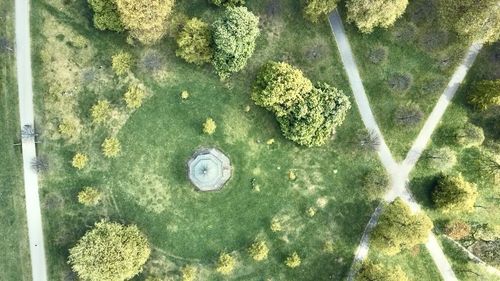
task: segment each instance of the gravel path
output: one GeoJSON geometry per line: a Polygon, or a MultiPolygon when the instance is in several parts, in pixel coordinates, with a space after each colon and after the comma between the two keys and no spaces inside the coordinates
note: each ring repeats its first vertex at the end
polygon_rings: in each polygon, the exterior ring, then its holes
{"type": "MultiPolygon", "coordinates": [[[[36,156],[36,149],[34,139],[22,141],[22,149],[24,176],[25,198],[26,203],[27,217],[32,273],[32,277],[34,281],[47,281],[47,276],[42,221],[40,206],[38,184],[38,177],[31,167],[31,162],[36,156]]],[[[30,125],[34,128],[34,115],[31,65],[29,11],[29,0],[15,0],[15,21],[17,74],[18,86],[20,120],[21,127],[25,125],[30,125]]]]}
{"type": "MultiPolygon", "coordinates": [[[[381,141],[381,145],[378,154],[381,161],[391,178],[390,190],[384,195],[384,200],[388,202],[400,197],[407,202],[413,211],[419,211],[420,207],[407,188],[409,175],[428,143],[433,132],[437,126],[450,102],[474,61],[482,46],[481,44],[473,44],[469,49],[463,61],[453,75],[447,87],[429,116],[405,160],[399,165],[393,158],[389,149],[386,144],[372,112],[369,103],[351,48],[345,33],[341,18],[336,10],[328,16],[330,25],[335,38],[346,73],[365,127],[375,133],[381,141]]],[[[431,231],[426,246],[443,279],[447,281],[453,281],[457,279],[434,234],[431,231]]],[[[353,280],[356,273],[356,264],[367,258],[369,246],[369,235],[377,223],[381,210],[380,204],[372,215],[364,231],[359,245],[355,253],[354,261],[348,274],[348,280],[353,280]]]]}

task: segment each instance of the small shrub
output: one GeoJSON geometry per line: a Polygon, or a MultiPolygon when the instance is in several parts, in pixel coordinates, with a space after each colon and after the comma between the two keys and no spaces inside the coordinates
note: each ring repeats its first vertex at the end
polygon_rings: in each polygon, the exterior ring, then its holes
{"type": "Polygon", "coordinates": [[[211,118],[207,118],[205,122],[203,124],[203,133],[210,135],[212,135],[215,131],[217,126],[216,125],[215,121],[211,118]]]}
{"type": "Polygon", "coordinates": [[[444,88],[446,81],[442,79],[438,78],[439,79],[431,78],[433,79],[428,79],[423,82],[421,87],[420,88],[419,92],[423,95],[434,94],[440,94],[444,88]]]}
{"type": "Polygon", "coordinates": [[[98,204],[102,197],[102,193],[93,187],[86,187],[78,193],[78,202],[86,206],[94,206],[98,204]]]}
{"type": "Polygon", "coordinates": [[[380,64],[384,62],[387,58],[387,48],[386,48],[382,46],[378,46],[370,49],[367,56],[370,62],[371,62],[375,64],[380,64]]]}
{"type": "Polygon", "coordinates": [[[121,150],[121,145],[118,139],[113,137],[108,137],[110,138],[106,138],[102,144],[102,149],[104,156],[109,158],[113,158],[117,156],[121,150]]]}
{"type": "Polygon", "coordinates": [[[283,227],[280,221],[276,219],[273,219],[271,223],[270,229],[274,232],[278,232],[283,231],[283,227]]]}
{"type": "Polygon", "coordinates": [[[235,261],[234,257],[233,257],[227,253],[222,253],[219,257],[217,265],[216,271],[224,275],[229,275],[234,269],[235,265],[235,261]]]}
{"type": "Polygon", "coordinates": [[[461,220],[456,220],[448,222],[445,226],[444,231],[445,234],[453,239],[458,240],[460,240],[470,235],[471,231],[471,226],[467,223],[461,220]]]}
{"type": "MultiPolygon", "coordinates": [[[[275,143],[275,139],[273,138],[269,139],[266,141],[267,146],[268,145],[271,145],[275,143]]],[[[290,177],[290,174],[289,175],[290,177]]]]}
{"type": "Polygon", "coordinates": [[[249,253],[253,260],[260,261],[267,259],[269,250],[265,242],[261,241],[257,241],[252,244],[249,249],[249,253]]]}
{"type": "Polygon", "coordinates": [[[181,94],[181,99],[186,100],[189,98],[189,93],[186,91],[182,91],[181,94]]]}
{"type": "Polygon", "coordinates": [[[297,180],[295,179],[297,178],[295,173],[291,170],[288,172],[288,176],[289,180],[293,181],[297,180]]]}
{"type": "Polygon", "coordinates": [[[394,120],[396,124],[406,126],[412,126],[417,125],[421,121],[423,117],[423,113],[417,104],[409,104],[407,105],[399,107],[396,111],[395,110],[394,120]]]}
{"type": "Polygon", "coordinates": [[[84,168],[87,165],[88,161],[88,156],[84,154],[80,153],[76,153],[73,158],[72,161],[72,166],[80,170],[84,168]]]}
{"type": "Polygon", "coordinates": [[[108,100],[99,100],[96,104],[92,106],[91,110],[91,114],[92,120],[94,123],[99,124],[103,123],[107,120],[108,120],[109,116],[111,113],[111,106],[108,100]]]}
{"type": "Polygon", "coordinates": [[[456,133],[456,140],[459,145],[466,148],[470,147],[479,146],[482,144],[485,138],[484,133],[482,128],[474,125],[470,123],[466,123],[463,128],[459,129],[456,133]]]}
{"type": "Polygon", "coordinates": [[[285,261],[285,265],[291,268],[295,268],[301,265],[301,260],[297,252],[293,252],[290,256],[287,257],[285,261]]]}
{"type": "Polygon", "coordinates": [[[189,266],[184,266],[181,270],[182,277],[182,281],[193,281],[196,279],[197,271],[195,267],[193,266],[191,266],[187,265],[189,266]]]}
{"type": "Polygon", "coordinates": [[[115,73],[120,76],[121,76],[125,74],[129,71],[132,66],[133,62],[133,57],[130,53],[122,51],[112,56],[112,68],[115,73]]]}
{"type": "Polygon", "coordinates": [[[310,217],[314,217],[317,211],[317,209],[313,207],[311,207],[306,210],[306,214],[310,217]]]}
{"type": "Polygon", "coordinates": [[[404,73],[396,73],[392,75],[391,75],[388,80],[389,87],[394,91],[401,92],[407,91],[410,87],[412,82],[412,77],[410,74],[404,73]]]}
{"type": "Polygon", "coordinates": [[[142,85],[136,84],[130,84],[127,91],[124,95],[124,99],[128,108],[131,109],[136,109],[140,107],[146,94],[144,89],[142,85]]]}

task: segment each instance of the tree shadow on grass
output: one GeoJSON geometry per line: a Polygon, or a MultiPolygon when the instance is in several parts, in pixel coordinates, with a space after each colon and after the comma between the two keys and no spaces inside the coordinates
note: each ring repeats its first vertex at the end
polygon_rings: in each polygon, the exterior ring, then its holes
{"type": "Polygon", "coordinates": [[[434,187],[437,183],[438,177],[437,175],[430,175],[428,176],[416,177],[411,180],[410,184],[411,190],[416,200],[424,207],[428,208],[432,208],[433,204],[431,198],[434,187]]]}

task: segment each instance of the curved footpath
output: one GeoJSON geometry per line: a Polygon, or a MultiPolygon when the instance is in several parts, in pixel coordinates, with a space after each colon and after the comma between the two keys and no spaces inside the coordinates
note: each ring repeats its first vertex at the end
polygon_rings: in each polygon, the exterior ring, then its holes
{"type": "MultiPolygon", "coordinates": [[[[384,197],[384,201],[390,202],[399,196],[406,201],[414,212],[421,209],[407,188],[407,184],[409,175],[428,143],[433,132],[437,126],[450,102],[474,61],[482,46],[481,44],[473,44],[469,49],[462,63],[457,69],[423,127],[402,165],[397,164],[387,146],[371,110],[354,57],[343,26],[341,18],[336,10],[329,15],[329,20],[346,73],[365,127],[377,135],[381,143],[378,153],[380,160],[390,176],[391,180],[390,189],[384,197]]],[[[430,233],[426,246],[443,279],[447,281],[453,281],[457,279],[434,234],[430,233]]],[[[381,210],[380,204],[372,215],[364,231],[359,245],[355,253],[354,261],[348,274],[348,280],[352,280],[357,272],[356,264],[367,258],[369,246],[369,235],[377,223],[381,210]]]]}
{"type": "MultiPolygon", "coordinates": [[[[22,148],[25,194],[29,239],[32,273],[32,279],[35,281],[47,281],[47,275],[43,233],[41,211],[40,206],[38,184],[38,177],[31,167],[31,162],[36,156],[36,149],[34,139],[30,139],[22,141],[22,148]]],[[[25,125],[30,125],[34,128],[34,115],[31,64],[29,13],[29,0],[15,0],[15,18],[16,52],[17,76],[18,85],[19,107],[21,128],[25,125]]]]}

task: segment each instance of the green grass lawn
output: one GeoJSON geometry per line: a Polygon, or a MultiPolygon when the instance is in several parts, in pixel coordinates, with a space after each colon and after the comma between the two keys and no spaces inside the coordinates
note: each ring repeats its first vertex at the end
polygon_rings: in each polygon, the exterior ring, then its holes
{"type": "MultiPolygon", "coordinates": [[[[451,32],[438,29],[436,11],[433,5],[434,0],[416,0],[409,1],[409,5],[403,17],[396,22],[394,26],[388,29],[376,29],[372,34],[361,34],[354,25],[345,22],[346,31],[351,44],[372,109],[388,145],[396,160],[403,160],[424,123],[447,84],[456,66],[461,60],[467,48],[467,43],[457,37],[451,32]],[[417,125],[402,126],[394,122],[395,111],[400,107],[409,104],[417,104],[425,116],[417,125]],[[386,58],[378,63],[371,62],[370,55],[373,49],[383,48],[386,53],[386,58]],[[401,75],[407,76],[408,80],[395,78],[401,75]],[[400,81],[400,87],[393,86],[395,81],[400,81]]],[[[342,19],[346,19],[345,12],[341,5],[342,19]]]]}
{"type": "MultiPolygon", "coordinates": [[[[441,123],[434,135],[428,149],[444,146],[449,146],[457,152],[458,163],[449,173],[461,173],[466,180],[476,184],[479,194],[474,212],[463,214],[444,214],[434,209],[431,200],[431,194],[438,172],[428,168],[425,163],[425,159],[418,162],[416,168],[412,174],[411,185],[412,190],[418,200],[424,207],[427,213],[433,220],[439,230],[446,221],[459,218],[466,221],[483,224],[500,225],[500,220],[498,214],[498,185],[481,173],[476,164],[480,149],[495,149],[499,140],[499,132],[494,129],[492,121],[488,117],[497,110],[493,108],[491,112],[479,112],[472,109],[465,100],[473,82],[483,79],[498,79],[500,75],[498,71],[500,64],[497,57],[499,53],[500,43],[486,46],[479,54],[476,62],[470,71],[465,81],[445,114],[441,123]],[[450,134],[454,129],[463,126],[467,120],[483,128],[486,139],[481,148],[474,148],[460,149],[450,134]]],[[[468,262],[457,248],[443,240],[445,251],[451,259],[457,273],[463,280],[477,280],[477,275],[469,272],[471,268],[475,272],[482,272],[481,267],[468,262]]],[[[485,272],[480,274],[484,274],[481,280],[496,280],[492,276],[488,276],[485,272]]]]}
{"type": "MultiPolygon", "coordinates": [[[[331,83],[351,96],[328,24],[312,25],[302,20],[298,1],[250,1],[250,9],[260,16],[262,33],[258,40],[255,53],[244,70],[225,82],[220,82],[210,66],[197,67],[187,64],[174,55],[175,46],[172,38],[167,38],[160,44],[150,48],[132,47],[125,43],[126,36],[94,30],[91,23],[91,14],[85,1],[64,1],[47,0],[34,2],[32,11],[34,64],[37,115],[43,122],[43,134],[46,139],[39,150],[48,157],[52,169],[42,177],[42,201],[49,265],[50,280],[62,280],[73,276],[67,263],[68,250],[97,221],[104,218],[125,223],[137,224],[147,236],[153,248],[152,256],[139,280],[148,276],[177,277],[181,267],[189,264],[197,266],[201,280],[221,280],[225,278],[215,272],[215,263],[220,252],[232,252],[237,258],[237,268],[229,280],[339,280],[346,276],[362,232],[376,204],[368,200],[361,187],[362,176],[370,169],[381,168],[375,155],[360,151],[355,139],[356,132],[363,127],[352,98],[353,107],[332,141],[320,148],[307,149],[297,146],[283,138],[272,114],[254,105],[250,98],[251,86],[257,71],[268,60],[285,60],[301,68],[311,80],[331,83]],[[196,149],[214,145],[230,157],[234,169],[232,178],[219,193],[196,193],[186,178],[186,162],[196,149]],[[128,84],[136,78],[148,88],[149,97],[143,106],[133,113],[125,109],[122,97],[128,84]],[[121,79],[113,75],[110,65],[111,55],[123,49],[132,52],[138,60],[133,75],[121,79]],[[89,109],[98,100],[106,97],[115,107],[114,118],[104,126],[91,125],[89,109]],[[106,198],[95,209],[77,204],[76,195],[85,186],[94,186],[104,192],[106,198]],[[250,260],[246,249],[256,238],[265,240],[270,247],[269,260],[260,263],[250,260]],[[114,160],[105,159],[100,152],[101,142],[109,135],[115,135],[122,143],[122,154],[114,160]],[[79,137],[63,141],[56,128],[65,117],[79,120],[79,137]],[[89,155],[90,166],[77,172],[71,165],[71,159],[78,150],[89,155]],[[210,116],[218,123],[215,135],[209,136],[201,134],[201,123],[210,116]],[[302,258],[302,265],[294,270],[284,266],[284,258],[296,250],[302,258]],[[143,65],[144,59],[153,56],[161,62],[154,72],[143,65]],[[282,221],[283,232],[271,232],[270,227],[272,220],[282,221]],[[333,253],[322,250],[328,240],[334,243],[333,253]],[[190,94],[189,99],[182,101],[179,94],[186,89],[190,94]],[[311,206],[318,210],[315,216],[309,217],[306,212],[311,206]],[[291,170],[298,176],[294,182],[287,176],[291,170]],[[273,144],[266,144],[269,139],[276,140],[273,144]]],[[[178,3],[177,10],[210,22],[222,11],[207,4],[205,0],[178,3]]]]}
{"type": "Polygon", "coordinates": [[[2,24],[0,28],[0,40],[5,40],[9,43],[4,48],[0,45],[0,155],[0,201],[1,208],[0,215],[0,248],[3,252],[0,256],[1,280],[31,280],[28,240],[24,200],[24,189],[22,179],[22,165],[21,146],[12,146],[19,141],[19,135],[17,85],[15,73],[15,57],[14,52],[10,50],[14,48],[13,40],[14,36],[14,1],[1,1],[0,6],[0,20],[2,24]]]}

